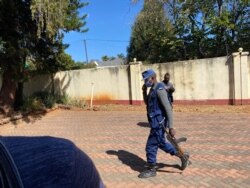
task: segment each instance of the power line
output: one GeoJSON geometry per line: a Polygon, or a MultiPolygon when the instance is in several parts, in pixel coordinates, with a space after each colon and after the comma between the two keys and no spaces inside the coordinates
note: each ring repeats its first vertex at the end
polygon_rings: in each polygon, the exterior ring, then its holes
{"type": "MultiPolygon", "coordinates": [[[[84,48],[86,59],[87,64],[88,62],[88,52],[87,48],[88,44],[87,46],[87,41],[94,41],[107,42],[111,42],[115,43],[113,42],[120,43],[127,43],[130,41],[121,40],[105,39],[99,39],[90,38],[86,39],[82,39],[71,41],[65,42],[69,44],[71,43],[80,42],[84,42],[84,48]]],[[[111,46],[115,47],[112,45],[110,46],[109,44],[109,49],[111,46]]]]}
{"type": "Polygon", "coordinates": [[[106,39],[95,39],[91,38],[89,39],[82,39],[66,42],[67,43],[71,43],[83,41],[94,41],[109,42],[118,42],[123,43],[127,43],[130,41],[120,40],[106,39]]]}
{"type": "Polygon", "coordinates": [[[84,39],[86,40],[93,41],[97,41],[110,42],[126,42],[126,43],[130,41],[121,40],[117,40],[107,39],[84,39]]]}
{"type": "Polygon", "coordinates": [[[88,55],[87,51],[86,40],[84,40],[85,51],[86,59],[87,64],[88,62],[88,55]]]}

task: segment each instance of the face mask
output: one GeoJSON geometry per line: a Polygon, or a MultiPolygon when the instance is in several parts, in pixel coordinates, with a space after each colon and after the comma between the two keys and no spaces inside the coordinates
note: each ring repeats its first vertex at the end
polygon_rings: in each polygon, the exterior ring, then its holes
{"type": "Polygon", "coordinates": [[[153,83],[149,81],[145,82],[146,87],[152,87],[153,83]]]}

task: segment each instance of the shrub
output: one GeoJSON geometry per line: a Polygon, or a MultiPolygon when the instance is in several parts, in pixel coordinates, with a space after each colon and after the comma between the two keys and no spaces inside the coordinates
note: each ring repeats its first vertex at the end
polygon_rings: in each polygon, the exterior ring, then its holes
{"type": "Polygon", "coordinates": [[[86,106],[86,101],[83,99],[70,99],[69,104],[69,105],[80,108],[85,108],[86,106]]]}
{"type": "Polygon", "coordinates": [[[33,94],[33,97],[41,100],[43,104],[44,104],[46,108],[51,108],[55,105],[56,101],[56,97],[48,92],[40,91],[41,92],[37,92],[33,94]]]}
{"type": "Polygon", "coordinates": [[[57,98],[56,102],[62,104],[68,104],[70,100],[68,95],[65,93],[61,94],[63,95],[58,95],[57,98]]]}
{"type": "Polygon", "coordinates": [[[56,102],[62,104],[73,106],[73,107],[84,108],[86,107],[86,103],[85,99],[81,99],[71,98],[65,93],[64,93],[61,95],[57,96],[57,98],[56,102]]]}
{"type": "Polygon", "coordinates": [[[51,108],[57,103],[73,106],[73,107],[84,108],[86,107],[86,103],[85,99],[80,99],[70,98],[65,92],[64,94],[55,96],[48,92],[41,91],[34,93],[32,96],[25,99],[24,104],[22,108],[24,110],[30,111],[31,110],[33,111],[42,110],[46,108],[51,108]]]}
{"type": "Polygon", "coordinates": [[[43,110],[45,109],[45,105],[42,102],[42,101],[36,98],[33,97],[29,97],[24,100],[24,105],[22,106],[22,110],[27,111],[38,111],[43,110]]]}

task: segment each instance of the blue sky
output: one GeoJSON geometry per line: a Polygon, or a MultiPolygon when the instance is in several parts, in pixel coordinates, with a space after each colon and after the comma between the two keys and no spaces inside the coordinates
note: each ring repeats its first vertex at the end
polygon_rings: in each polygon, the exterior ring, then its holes
{"type": "Polygon", "coordinates": [[[143,1],[141,0],[136,4],[132,4],[130,0],[86,0],[90,4],[81,10],[81,14],[87,14],[88,16],[86,20],[87,24],[86,26],[90,31],[83,33],[72,32],[65,34],[64,43],[70,44],[70,47],[65,51],[70,54],[75,61],[86,61],[86,57],[84,44],[84,40],[86,40],[87,54],[89,62],[92,59],[97,59],[101,60],[101,57],[105,55],[112,56],[117,56],[117,54],[122,53],[126,56],[126,50],[129,43],[131,32],[131,27],[137,15],[141,10],[143,1]]]}

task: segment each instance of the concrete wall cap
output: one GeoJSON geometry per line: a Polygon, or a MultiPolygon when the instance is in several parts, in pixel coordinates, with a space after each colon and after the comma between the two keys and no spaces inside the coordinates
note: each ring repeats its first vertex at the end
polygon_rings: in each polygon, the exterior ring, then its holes
{"type": "Polygon", "coordinates": [[[142,62],[140,61],[136,61],[138,62],[130,62],[129,65],[133,65],[142,64],[142,62]]]}
{"type": "MultiPolygon", "coordinates": [[[[242,51],[241,56],[245,56],[249,55],[249,52],[243,52],[242,51]]],[[[234,56],[236,56],[240,55],[240,52],[236,52],[231,54],[234,56]]]]}

